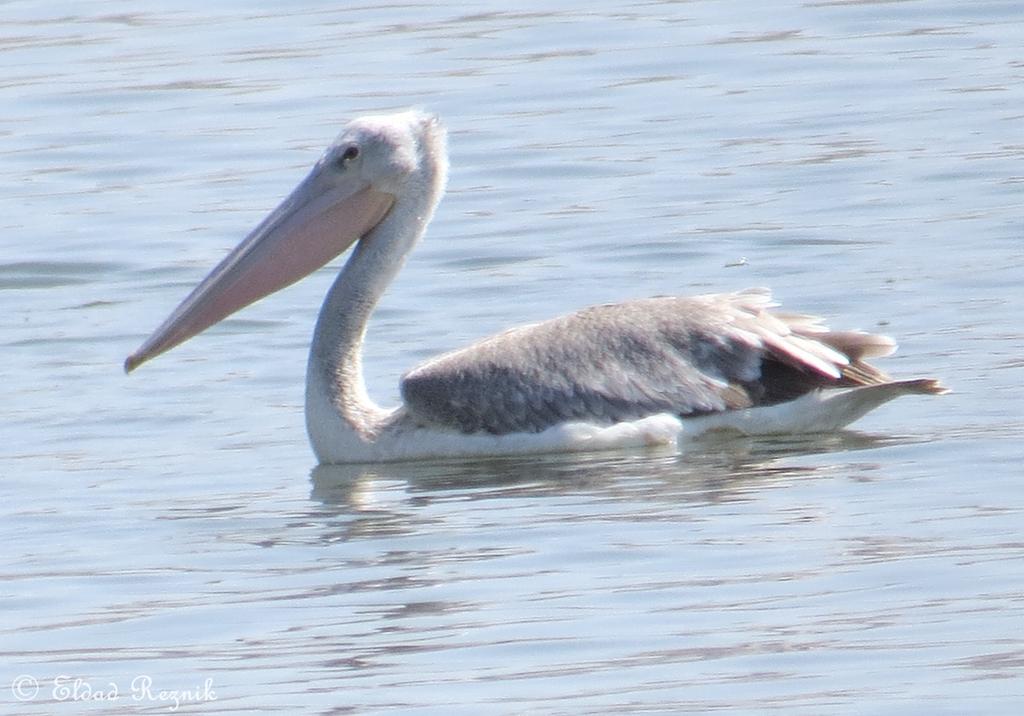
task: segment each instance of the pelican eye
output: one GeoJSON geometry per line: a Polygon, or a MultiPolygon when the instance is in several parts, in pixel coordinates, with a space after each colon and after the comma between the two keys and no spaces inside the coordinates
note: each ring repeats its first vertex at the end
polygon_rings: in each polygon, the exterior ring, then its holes
{"type": "Polygon", "coordinates": [[[360,153],[358,146],[354,145],[349,145],[344,150],[340,156],[339,163],[343,165],[357,158],[360,153]]]}

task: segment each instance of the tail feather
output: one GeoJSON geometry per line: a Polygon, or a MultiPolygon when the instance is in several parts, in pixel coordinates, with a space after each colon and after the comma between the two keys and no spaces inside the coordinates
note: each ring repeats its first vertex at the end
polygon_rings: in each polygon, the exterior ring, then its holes
{"type": "Polygon", "coordinates": [[[912,394],[944,394],[950,391],[935,379],[925,378],[894,381],[839,390],[817,390],[787,402],[684,419],[687,433],[694,435],[709,430],[733,430],[750,435],[805,434],[833,432],[841,429],[883,404],[903,395],[912,394]]]}
{"type": "Polygon", "coordinates": [[[853,330],[830,331],[822,319],[813,315],[780,311],[767,290],[751,290],[733,294],[707,297],[737,329],[750,334],[762,350],[759,373],[755,378],[736,381],[746,400],[726,401],[731,409],[715,413],[683,416],[688,432],[720,428],[733,429],[750,434],[799,433],[829,432],[840,429],[877,407],[903,394],[941,395],[950,391],[937,380],[930,378],[896,380],[867,360],[889,355],[896,350],[896,342],[888,336],[853,330]]]}
{"type": "Polygon", "coordinates": [[[895,381],[838,391],[823,391],[816,410],[811,408],[810,413],[817,413],[816,418],[819,429],[809,432],[817,432],[838,430],[855,421],[881,405],[901,396],[909,394],[941,394],[949,391],[935,379],[926,378],[895,381]]]}
{"type": "Polygon", "coordinates": [[[943,385],[939,380],[930,378],[924,378],[922,379],[912,379],[896,381],[889,384],[898,388],[903,394],[922,394],[941,395],[951,393],[950,389],[943,385]]]}

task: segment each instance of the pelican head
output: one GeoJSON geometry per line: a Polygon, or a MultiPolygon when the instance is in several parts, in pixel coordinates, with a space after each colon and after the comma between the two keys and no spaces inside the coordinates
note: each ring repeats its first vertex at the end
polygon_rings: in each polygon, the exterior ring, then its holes
{"type": "MultiPolygon", "coordinates": [[[[394,214],[421,216],[424,226],[443,189],[446,174],[445,131],[436,117],[415,110],[397,114],[365,117],[350,122],[296,188],[245,239],[222,260],[124,364],[127,372],[190,338],[251,303],[293,283],[321,267],[359,241],[372,244],[381,231],[394,214]]],[[[411,239],[415,240],[422,232],[422,225],[411,239]]]]}

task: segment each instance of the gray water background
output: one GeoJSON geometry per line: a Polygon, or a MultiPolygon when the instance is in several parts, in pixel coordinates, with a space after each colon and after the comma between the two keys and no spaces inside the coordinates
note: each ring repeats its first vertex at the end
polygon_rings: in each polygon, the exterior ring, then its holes
{"type": "Polygon", "coordinates": [[[6,2],[0,5],[0,397],[0,713],[168,713],[170,702],[131,690],[140,675],[156,691],[191,690],[179,713],[649,713],[1016,714],[1024,700],[1024,588],[1021,281],[1024,276],[1024,12],[1018,2],[697,2],[466,4],[204,3],[6,2]],[[287,192],[350,116],[415,105],[440,113],[450,129],[451,185],[432,228],[374,316],[365,357],[371,394],[393,404],[400,373],[422,359],[498,330],[600,301],[771,286],[787,308],[825,314],[833,325],[888,331],[902,346],[884,365],[898,376],[938,375],[956,392],[940,399],[909,398],[885,407],[842,435],[810,439],[712,441],[678,456],[642,452],[317,469],[303,433],[303,374],[312,324],[337,263],[125,377],[119,364],[221,256],[287,192]]]}

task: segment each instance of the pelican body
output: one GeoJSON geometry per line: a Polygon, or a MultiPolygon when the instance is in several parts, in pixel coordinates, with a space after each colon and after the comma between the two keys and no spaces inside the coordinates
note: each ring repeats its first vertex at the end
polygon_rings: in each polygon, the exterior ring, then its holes
{"type": "Polygon", "coordinates": [[[307,367],[306,423],[313,450],[321,463],[371,462],[445,456],[589,450],[635,445],[675,445],[681,437],[713,429],[731,429],[750,434],[835,431],[886,401],[907,393],[938,394],[946,390],[934,379],[893,380],[865,360],[893,352],[895,344],[887,337],[852,331],[829,331],[815,317],[779,312],[765,289],[687,298],[660,297],[592,307],[541,323],[518,327],[427,362],[404,374],[401,383],[402,406],[385,410],[369,399],[363,379],[361,353],[366,327],[376,304],[425,230],[444,191],[447,173],[446,133],[436,116],[413,111],[390,115],[364,117],[350,122],[294,191],[207,276],[125,363],[127,372],[197,334],[245,306],[304,277],[354,245],[351,255],[330,289],[317,320],[307,367]]]}

